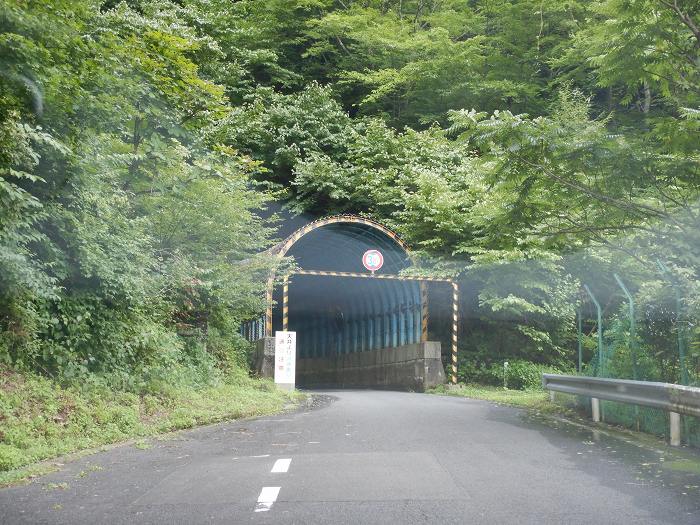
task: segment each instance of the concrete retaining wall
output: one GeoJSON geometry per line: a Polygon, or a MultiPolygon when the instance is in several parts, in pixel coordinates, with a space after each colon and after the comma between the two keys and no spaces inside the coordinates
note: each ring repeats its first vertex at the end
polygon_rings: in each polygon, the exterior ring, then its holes
{"type": "Polygon", "coordinates": [[[255,341],[255,351],[253,357],[252,368],[260,377],[274,379],[274,368],[275,346],[275,341],[274,337],[267,337],[267,336],[255,341]]]}
{"type": "MultiPolygon", "coordinates": [[[[373,387],[406,389],[421,391],[445,382],[445,376],[441,358],[441,342],[424,342],[397,347],[345,354],[337,354],[322,358],[306,358],[297,360],[296,369],[296,383],[300,386],[355,387],[373,387]]],[[[274,377],[274,338],[265,338],[257,342],[256,359],[256,369],[262,377],[274,377]]]]}

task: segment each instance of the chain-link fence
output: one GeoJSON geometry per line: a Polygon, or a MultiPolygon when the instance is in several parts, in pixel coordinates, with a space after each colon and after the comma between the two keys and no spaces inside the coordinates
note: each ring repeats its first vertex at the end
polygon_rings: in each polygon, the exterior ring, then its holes
{"type": "MultiPolygon", "coordinates": [[[[666,382],[700,387],[700,360],[697,327],[691,299],[684,296],[684,289],[663,264],[659,263],[660,274],[665,279],[660,283],[636,282],[632,293],[622,276],[613,274],[618,290],[604,289],[597,293],[595,287],[584,284],[577,310],[577,325],[578,363],[579,373],[590,376],[666,382]]],[[[669,416],[666,411],[608,401],[601,401],[601,415],[606,422],[668,438],[669,416]]],[[[682,442],[700,448],[700,419],[682,416],[682,442]]],[[[590,405],[588,399],[580,399],[576,402],[582,407],[590,405]]]]}

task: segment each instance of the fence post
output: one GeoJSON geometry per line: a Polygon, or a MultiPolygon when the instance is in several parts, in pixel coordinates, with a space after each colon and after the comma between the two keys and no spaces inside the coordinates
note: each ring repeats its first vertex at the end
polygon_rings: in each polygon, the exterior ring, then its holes
{"type": "Polygon", "coordinates": [[[578,372],[581,373],[582,369],[582,322],[581,305],[577,309],[577,330],[578,352],[578,372]]]}
{"type": "Polygon", "coordinates": [[[598,364],[599,376],[604,376],[603,357],[603,337],[602,314],[602,310],[600,305],[596,298],[591,291],[587,284],[583,284],[583,286],[593,302],[596,308],[597,312],[597,320],[598,342],[598,364]]]}
{"type": "MultiPolygon", "coordinates": [[[[632,364],[632,372],[634,381],[638,379],[638,369],[636,327],[634,301],[633,297],[617,273],[614,273],[613,275],[617,283],[623,291],[628,300],[629,306],[630,336],[630,348],[632,364]]],[[[634,409],[635,413],[636,429],[638,432],[640,429],[639,407],[635,406],[634,409]]]]}
{"type": "Polygon", "coordinates": [[[682,302],[680,290],[677,281],[670,276],[670,272],[667,266],[657,258],[657,264],[663,276],[671,285],[674,291],[676,302],[677,322],[678,326],[677,333],[677,342],[679,355],[680,379],[682,385],[688,385],[688,375],[685,360],[685,330],[683,322],[683,315],[682,302]]]}
{"type": "Polygon", "coordinates": [[[615,272],[613,275],[618,284],[621,288],[628,299],[629,307],[630,331],[630,344],[632,363],[633,379],[638,380],[637,351],[636,329],[635,316],[635,310],[633,297],[621,279],[615,272]]]}

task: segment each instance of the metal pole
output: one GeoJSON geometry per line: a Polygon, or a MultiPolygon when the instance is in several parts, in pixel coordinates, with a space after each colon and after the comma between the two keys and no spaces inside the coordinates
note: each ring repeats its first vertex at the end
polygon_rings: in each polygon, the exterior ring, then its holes
{"type": "Polygon", "coordinates": [[[458,332],[459,298],[459,288],[457,282],[452,282],[453,298],[453,313],[452,336],[452,350],[451,359],[452,375],[451,379],[453,384],[457,384],[457,358],[458,348],[457,344],[458,332]]]}
{"type": "Polygon", "coordinates": [[[283,312],[282,327],[283,331],[288,331],[288,284],[289,286],[288,279],[288,275],[285,275],[283,281],[283,312]]]}
{"type": "Polygon", "coordinates": [[[681,384],[686,385],[688,384],[688,373],[686,365],[685,344],[685,325],[681,294],[678,286],[674,285],[677,312],[678,332],[679,364],[681,371],[681,384]]]}
{"type": "Polygon", "coordinates": [[[683,309],[680,289],[677,282],[671,276],[668,267],[657,258],[657,264],[663,276],[671,285],[674,291],[676,302],[677,322],[678,326],[677,331],[677,341],[679,356],[680,378],[681,384],[688,385],[688,374],[685,359],[685,333],[683,309]]]}
{"type": "MultiPolygon", "coordinates": [[[[617,273],[612,274],[628,299],[629,305],[630,331],[630,345],[632,365],[633,380],[638,380],[637,353],[636,326],[635,319],[634,299],[617,273]]],[[[634,410],[635,412],[636,428],[638,432],[640,428],[639,407],[635,405],[634,410]]]]}
{"type": "Polygon", "coordinates": [[[598,342],[598,368],[599,376],[604,375],[603,358],[603,337],[602,314],[602,310],[600,305],[596,298],[591,291],[587,284],[583,284],[584,288],[590,297],[592,301],[596,307],[597,313],[597,320],[598,342]]]}
{"type": "Polygon", "coordinates": [[[581,373],[582,369],[582,323],[581,306],[577,310],[577,329],[578,351],[578,372],[581,373]]]}
{"type": "Polygon", "coordinates": [[[632,363],[633,379],[638,380],[637,353],[636,326],[634,301],[633,297],[621,279],[615,272],[613,275],[618,284],[621,288],[628,299],[629,305],[630,331],[630,344],[632,363]]]}

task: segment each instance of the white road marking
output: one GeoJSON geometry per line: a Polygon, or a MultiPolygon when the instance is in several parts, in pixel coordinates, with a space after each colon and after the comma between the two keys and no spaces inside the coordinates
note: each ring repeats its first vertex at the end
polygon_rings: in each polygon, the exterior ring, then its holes
{"type": "Polygon", "coordinates": [[[258,498],[254,512],[265,512],[270,510],[273,504],[276,500],[280,491],[280,487],[263,487],[258,498]]]}
{"type": "Polygon", "coordinates": [[[264,455],[255,455],[250,457],[257,458],[261,458],[268,457],[271,455],[267,454],[262,454],[264,455]]]}
{"type": "Polygon", "coordinates": [[[278,459],[275,463],[270,473],[285,473],[288,471],[292,458],[284,458],[282,459],[278,459]]]}
{"type": "Polygon", "coordinates": [[[320,444],[320,442],[318,441],[309,441],[308,444],[320,444]]]}

